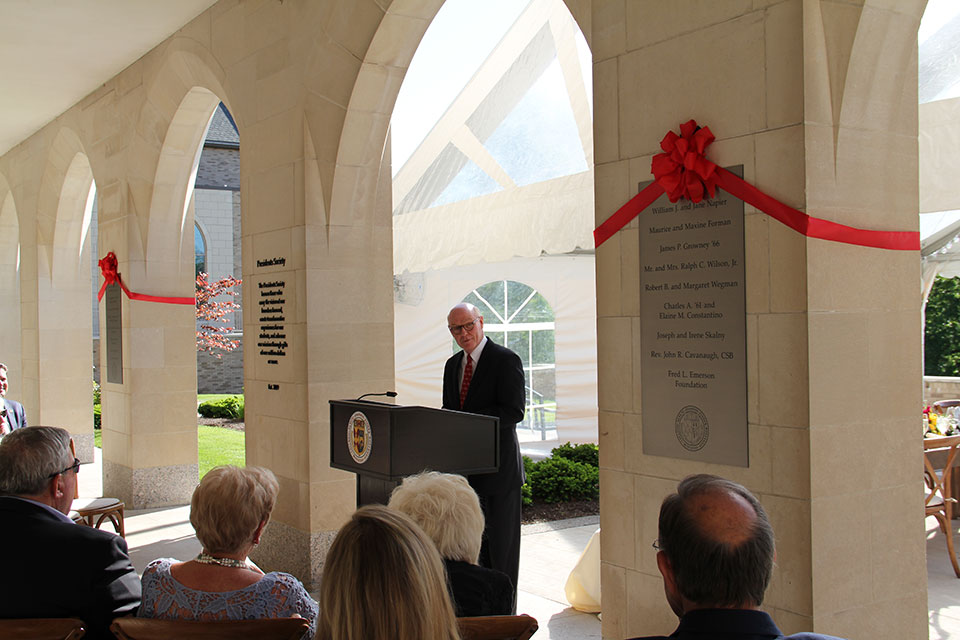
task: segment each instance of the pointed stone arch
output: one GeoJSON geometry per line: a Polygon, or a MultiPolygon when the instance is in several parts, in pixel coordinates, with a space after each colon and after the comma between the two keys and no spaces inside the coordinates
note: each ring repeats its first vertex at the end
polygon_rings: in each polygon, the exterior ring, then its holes
{"type": "MultiPolygon", "coordinates": [[[[78,234],[73,234],[64,227],[74,227],[82,221],[83,212],[93,179],[90,163],[80,138],[74,130],[63,126],[55,135],[49,149],[37,201],[37,247],[39,276],[53,277],[57,243],[64,248],[72,242],[79,247],[83,240],[78,234]]],[[[78,226],[74,231],[80,231],[78,226]]]]}
{"type": "Polygon", "coordinates": [[[56,134],[50,147],[38,199],[36,290],[38,381],[38,403],[29,421],[42,424],[63,425],[69,429],[75,440],[78,458],[86,462],[93,461],[93,415],[89,409],[92,374],[91,338],[92,334],[90,251],[90,215],[95,188],[91,165],[80,138],[71,128],[63,127],[56,134]]]}
{"type": "MultiPolygon", "coordinates": [[[[186,36],[170,40],[142,93],[140,106],[127,149],[126,194],[100,209],[102,252],[116,251],[123,280],[132,291],[162,296],[193,297],[195,279],[193,194],[197,165],[212,114],[221,101],[229,105],[224,69],[203,43],[186,36]]],[[[196,314],[193,305],[123,300],[123,382],[103,385],[104,490],[138,508],[187,502],[198,477],[196,416],[196,314]]],[[[244,119],[237,113],[238,126],[244,119]]]]}
{"type": "Polygon", "coordinates": [[[193,87],[184,96],[169,126],[161,148],[153,184],[146,248],[146,269],[152,283],[158,278],[166,279],[175,274],[178,281],[186,279],[182,272],[186,267],[188,279],[193,280],[193,194],[199,160],[210,119],[220,100],[215,94],[201,87],[193,87]]]}
{"type": "MultiPolygon", "coordinates": [[[[172,295],[190,295],[193,278],[192,255],[192,197],[196,171],[204,137],[212,115],[219,102],[230,103],[225,85],[226,73],[208,49],[187,38],[178,38],[171,42],[172,51],[164,56],[160,69],[146,88],[127,156],[135,160],[128,173],[127,211],[136,218],[135,233],[128,232],[127,255],[117,255],[129,281],[146,280],[156,292],[172,295]]],[[[239,126],[243,118],[231,110],[239,126]]]]}

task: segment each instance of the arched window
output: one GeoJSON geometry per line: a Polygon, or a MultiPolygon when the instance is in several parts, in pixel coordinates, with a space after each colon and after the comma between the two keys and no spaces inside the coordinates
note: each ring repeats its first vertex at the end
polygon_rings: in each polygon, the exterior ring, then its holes
{"type": "Polygon", "coordinates": [[[206,262],[206,243],[202,233],[198,225],[195,224],[195,257],[196,275],[199,275],[199,273],[207,271],[206,262]]]}
{"type": "Polygon", "coordinates": [[[554,314],[550,305],[544,297],[530,286],[516,281],[502,280],[487,283],[475,289],[462,300],[477,306],[484,319],[484,333],[492,340],[511,349],[520,356],[524,367],[527,406],[523,426],[540,432],[541,438],[545,439],[546,430],[555,428],[556,394],[554,330],[554,314]]]}

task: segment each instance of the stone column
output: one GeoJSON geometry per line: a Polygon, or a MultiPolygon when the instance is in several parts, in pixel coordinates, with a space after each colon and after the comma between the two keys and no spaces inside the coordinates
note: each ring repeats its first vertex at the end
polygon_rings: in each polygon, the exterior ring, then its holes
{"type": "MultiPolygon", "coordinates": [[[[846,637],[904,638],[926,636],[925,575],[922,505],[918,491],[921,445],[915,416],[920,406],[919,258],[916,253],[871,249],[807,238],[748,206],[745,210],[749,468],[733,467],[643,455],[644,420],[640,384],[638,229],[636,220],[597,249],[598,329],[604,637],[616,638],[672,632],[677,622],[665,601],[653,549],[660,501],[688,473],[715,473],[744,484],[760,497],[777,532],[778,558],[765,606],[786,634],[806,629],[846,637]]],[[[743,164],[745,179],[788,205],[835,222],[872,229],[916,230],[916,46],[921,2],[894,11],[856,3],[843,5],[795,0],[742,9],[727,3],[594,3],[593,24],[597,224],[607,218],[650,177],[650,161],[666,131],[693,117],[718,136],[706,155],[721,166],[743,164]]]]}
{"type": "Polygon", "coordinates": [[[13,196],[4,176],[0,173],[0,308],[6,310],[0,316],[0,360],[9,366],[8,381],[10,388],[9,398],[22,399],[22,372],[21,355],[22,349],[20,287],[20,226],[13,196]]]}
{"type": "MultiPolygon", "coordinates": [[[[196,401],[195,307],[191,305],[133,301],[122,296],[123,383],[111,382],[108,358],[108,329],[102,301],[100,314],[102,415],[104,494],[119,498],[135,509],[188,503],[198,477],[196,401]]],[[[100,248],[102,255],[113,250],[119,257],[118,270],[131,291],[162,296],[193,297],[192,225],[187,227],[189,242],[167,260],[154,259],[147,270],[144,259],[131,260],[125,256],[137,253],[137,245],[131,241],[130,232],[139,224],[124,196],[126,188],[122,180],[102,185],[99,198],[100,248]]]]}
{"type": "MultiPolygon", "coordinates": [[[[268,155],[245,145],[242,163],[253,166],[249,175],[249,195],[244,195],[243,247],[245,351],[244,363],[247,404],[247,463],[269,466],[280,480],[281,492],[271,524],[254,559],[268,566],[290,571],[308,583],[318,586],[326,551],[337,530],[356,507],[355,476],[329,467],[330,448],[329,399],[358,397],[363,392],[393,389],[392,280],[389,225],[375,225],[371,218],[345,219],[341,225],[327,224],[325,203],[311,196],[319,193],[318,164],[309,154],[268,168],[257,158],[268,155]]],[[[292,145],[292,141],[277,142],[276,146],[292,145]]]]}
{"type": "MultiPolygon", "coordinates": [[[[329,401],[393,389],[392,243],[389,163],[381,168],[390,109],[398,84],[359,82],[357,61],[376,49],[377,29],[384,12],[371,4],[359,12],[353,3],[339,2],[337,11],[304,2],[300,23],[308,26],[309,36],[291,41],[292,53],[281,55],[276,48],[265,48],[253,55],[259,67],[274,69],[279,78],[303,71],[304,95],[294,92],[258,96],[257,113],[271,114],[242,128],[241,158],[243,195],[244,353],[245,389],[247,396],[247,462],[269,466],[280,479],[281,491],[273,519],[254,558],[266,566],[290,571],[310,585],[319,585],[325,554],[337,531],[356,508],[355,475],[330,468],[330,430],[342,427],[329,424],[329,401]],[[259,308],[282,291],[282,312],[261,313],[259,308]],[[283,334],[284,355],[270,354],[277,348],[256,343],[278,341],[269,334],[283,334]],[[376,108],[347,108],[371,98],[376,108]],[[309,24],[315,18],[322,29],[309,24]]],[[[283,20],[282,12],[257,14],[258,26],[266,19],[283,20]]],[[[415,48],[416,37],[403,33],[409,53],[415,48]]],[[[381,29],[394,45],[398,32],[381,29]]],[[[403,74],[392,68],[382,79],[403,74]]]]}
{"type": "MultiPolygon", "coordinates": [[[[807,355],[809,371],[809,408],[811,603],[814,629],[847,637],[867,635],[879,638],[927,637],[928,629],[926,598],[926,551],[922,497],[917,487],[923,448],[917,418],[922,402],[921,260],[918,252],[869,249],[846,244],[811,240],[806,243],[807,355]]],[[[925,3],[917,1],[886,8],[871,2],[840,7],[826,2],[803,7],[806,207],[809,214],[856,227],[894,231],[918,230],[918,159],[917,28],[925,3]]]]}

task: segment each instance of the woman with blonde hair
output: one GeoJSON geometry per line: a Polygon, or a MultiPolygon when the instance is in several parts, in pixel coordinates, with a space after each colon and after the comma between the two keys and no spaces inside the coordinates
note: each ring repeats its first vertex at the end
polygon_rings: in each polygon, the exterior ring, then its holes
{"type": "Polygon", "coordinates": [[[457,616],[466,617],[475,616],[510,615],[513,609],[514,585],[507,575],[494,569],[478,566],[478,560],[485,521],[477,494],[463,476],[436,472],[423,472],[406,478],[393,492],[389,501],[389,507],[400,511],[411,517],[434,542],[443,560],[457,616]]]}
{"type": "Polygon", "coordinates": [[[300,616],[310,623],[310,636],[316,627],[317,605],[297,579],[289,574],[278,572],[264,573],[246,557],[259,542],[275,503],[280,487],[272,471],[258,467],[220,466],[208,472],[194,491],[191,502],[190,520],[203,547],[202,552],[192,560],[182,563],[170,558],[157,559],[148,565],[142,576],[142,599],[138,617],[190,620],[238,620],[300,616]]]}
{"type": "Polygon", "coordinates": [[[443,566],[439,554],[428,537],[413,521],[403,514],[380,505],[359,508],[338,533],[326,557],[320,595],[321,613],[316,640],[460,640],[456,619],[447,589],[443,566]]]}

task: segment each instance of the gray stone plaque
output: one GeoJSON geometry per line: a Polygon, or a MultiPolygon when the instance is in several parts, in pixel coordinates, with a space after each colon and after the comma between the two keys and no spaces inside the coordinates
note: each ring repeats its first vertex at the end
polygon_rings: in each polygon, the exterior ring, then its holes
{"type": "MultiPolygon", "coordinates": [[[[743,202],[719,189],[715,198],[695,204],[684,200],[671,204],[665,194],[640,214],[641,387],[643,426],[643,450],[645,454],[748,467],[748,450],[743,202]]],[[[742,176],[742,166],[729,169],[742,176]]]]}
{"type": "Polygon", "coordinates": [[[105,311],[106,375],[107,383],[123,384],[122,322],[122,291],[119,285],[111,284],[105,290],[105,311]]]}

